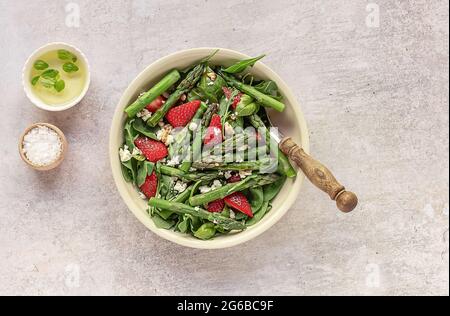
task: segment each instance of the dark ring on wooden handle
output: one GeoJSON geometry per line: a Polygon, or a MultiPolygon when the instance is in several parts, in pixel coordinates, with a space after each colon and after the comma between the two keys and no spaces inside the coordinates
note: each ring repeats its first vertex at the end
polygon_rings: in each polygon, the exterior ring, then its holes
{"type": "Polygon", "coordinates": [[[358,203],[358,197],[352,192],[345,190],[345,187],[340,184],[333,175],[330,170],[321,163],[310,156],[288,136],[282,140],[279,146],[282,152],[286,154],[289,158],[295,162],[304,173],[309,180],[317,187],[328,194],[332,200],[335,200],[338,208],[343,212],[347,213],[353,211],[356,207],[358,203]]]}

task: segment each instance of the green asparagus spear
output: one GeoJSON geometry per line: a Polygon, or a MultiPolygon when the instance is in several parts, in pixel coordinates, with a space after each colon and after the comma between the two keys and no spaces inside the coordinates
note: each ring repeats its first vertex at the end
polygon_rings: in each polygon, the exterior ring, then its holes
{"type": "Polygon", "coordinates": [[[192,163],[194,168],[204,170],[204,169],[215,170],[219,170],[223,171],[228,170],[259,170],[272,163],[273,163],[272,158],[267,158],[257,161],[246,161],[239,163],[216,163],[196,162],[192,163]]]}
{"type": "Polygon", "coordinates": [[[177,70],[173,70],[147,92],[141,96],[133,103],[124,110],[130,118],[135,117],[137,113],[144,109],[147,105],[153,101],[159,96],[165,92],[181,78],[180,74],[177,70]]]}
{"type": "Polygon", "coordinates": [[[245,229],[245,225],[240,222],[234,220],[223,216],[218,213],[211,213],[205,210],[198,207],[192,207],[185,204],[168,201],[161,199],[155,198],[149,199],[149,205],[156,208],[170,210],[180,215],[188,214],[212,222],[217,225],[227,230],[241,230],[245,229]]]}
{"type": "Polygon", "coordinates": [[[278,175],[273,174],[271,175],[254,175],[250,176],[239,182],[235,183],[231,183],[223,186],[215,190],[202,194],[193,196],[189,199],[189,203],[194,206],[198,206],[220,199],[222,199],[236,192],[242,191],[249,188],[263,186],[274,182],[280,179],[278,175]]]}
{"type": "MultiPolygon", "coordinates": [[[[286,155],[277,147],[278,163],[278,172],[290,178],[295,177],[297,174],[286,155]]],[[[271,143],[270,133],[260,116],[257,114],[252,114],[254,115],[248,116],[250,124],[258,130],[261,129],[265,129],[266,133],[266,140],[267,144],[271,143]]],[[[275,150],[272,147],[271,150],[275,150]]]]}
{"type": "Polygon", "coordinates": [[[164,175],[165,175],[173,177],[177,177],[186,181],[197,181],[208,182],[216,179],[220,177],[220,176],[217,172],[203,173],[186,173],[178,169],[172,167],[166,166],[161,166],[160,168],[160,172],[164,175]]]}
{"type": "Polygon", "coordinates": [[[285,108],[285,105],[279,101],[259,91],[253,87],[245,84],[239,81],[232,76],[222,71],[217,72],[226,80],[228,84],[236,88],[252,97],[263,106],[272,108],[279,112],[283,112],[285,108]]]}
{"type": "Polygon", "coordinates": [[[175,92],[170,95],[170,96],[163,105],[163,106],[154,113],[147,122],[148,125],[152,127],[156,126],[159,122],[180,98],[184,94],[191,90],[199,80],[201,76],[205,69],[205,63],[201,63],[196,66],[178,86],[175,92]]]}
{"type": "MultiPolygon", "coordinates": [[[[196,141],[194,139],[193,143],[189,145],[187,150],[187,154],[183,162],[178,168],[184,172],[188,172],[190,169],[192,165],[193,157],[193,145],[196,141]]],[[[193,119],[192,118],[192,122],[197,123],[201,120],[205,113],[208,109],[208,106],[204,103],[202,102],[200,107],[197,111],[193,119]]],[[[194,138],[196,137],[195,131],[190,131],[191,135],[194,134],[194,138]]],[[[197,130],[202,127],[200,126],[196,128],[198,129],[197,130]]]]}

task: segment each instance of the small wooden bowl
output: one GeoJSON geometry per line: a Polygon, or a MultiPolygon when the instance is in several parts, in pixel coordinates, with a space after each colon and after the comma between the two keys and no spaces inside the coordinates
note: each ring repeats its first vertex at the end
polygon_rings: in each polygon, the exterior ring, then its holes
{"type": "Polygon", "coordinates": [[[23,133],[20,138],[19,143],[19,152],[21,157],[24,162],[34,169],[40,171],[46,171],[51,170],[57,167],[61,164],[65,157],[67,151],[68,145],[66,138],[64,134],[60,129],[55,126],[51,124],[45,123],[35,123],[27,128],[23,133]],[[26,134],[34,128],[39,126],[45,126],[55,131],[58,135],[61,141],[62,147],[60,155],[57,160],[52,163],[48,165],[42,166],[38,166],[29,161],[24,152],[23,147],[24,138],[26,134]]]}

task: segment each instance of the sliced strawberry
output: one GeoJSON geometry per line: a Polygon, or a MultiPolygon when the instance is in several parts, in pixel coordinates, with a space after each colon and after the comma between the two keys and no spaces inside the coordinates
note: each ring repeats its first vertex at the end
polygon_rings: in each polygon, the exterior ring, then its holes
{"type": "Polygon", "coordinates": [[[204,144],[210,146],[214,146],[221,143],[223,140],[222,128],[221,119],[219,115],[218,114],[214,114],[211,119],[210,125],[207,130],[206,133],[204,140],[204,144]]]}
{"type": "Polygon", "coordinates": [[[253,217],[253,213],[251,207],[251,206],[246,197],[242,192],[237,192],[225,197],[224,201],[227,205],[247,215],[252,218],[253,217]]]}
{"type": "Polygon", "coordinates": [[[239,174],[235,173],[233,173],[231,177],[226,181],[229,183],[233,183],[240,182],[241,180],[241,178],[239,174]]]}
{"type": "Polygon", "coordinates": [[[161,142],[153,140],[149,138],[145,137],[138,137],[134,142],[137,148],[141,150],[144,156],[151,162],[158,162],[158,161],[163,159],[163,158],[167,157],[168,153],[166,146],[161,142]]]}
{"type": "Polygon", "coordinates": [[[174,128],[179,127],[185,127],[192,119],[200,106],[201,102],[200,100],[197,100],[187,103],[171,108],[166,115],[167,120],[174,128]]]}
{"type": "Polygon", "coordinates": [[[165,100],[162,96],[158,96],[156,99],[146,106],[146,109],[153,113],[155,112],[164,104],[165,100]]]}
{"type": "Polygon", "coordinates": [[[222,212],[225,206],[225,203],[223,199],[221,199],[208,203],[207,208],[208,211],[213,213],[222,212]]]}
{"type": "MultiPolygon", "coordinates": [[[[243,94],[240,91],[235,98],[231,106],[232,106],[233,109],[236,109],[238,105],[241,100],[241,98],[243,94]]],[[[232,90],[230,88],[224,87],[222,89],[227,99],[231,99],[230,98],[232,94],[232,90]]]]}
{"type": "Polygon", "coordinates": [[[144,183],[140,188],[140,189],[144,194],[149,199],[156,196],[158,181],[157,176],[155,172],[153,172],[149,177],[148,175],[144,183]]]}

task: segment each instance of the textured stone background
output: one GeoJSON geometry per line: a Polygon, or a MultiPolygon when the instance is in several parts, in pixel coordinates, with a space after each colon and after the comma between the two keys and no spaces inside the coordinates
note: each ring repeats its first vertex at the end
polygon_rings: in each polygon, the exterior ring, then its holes
{"type": "Polygon", "coordinates": [[[0,37],[2,114],[0,118],[0,294],[115,294],[173,294],[250,295],[273,294],[300,295],[368,295],[449,294],[448,217],[449,170],[448,1],[411,1],[375,0],[380,10],[379,28],[367,27],[367,0],[341,1],[218,1],[214,0],[192,1],[77,1],[81,15],[80,28],[67,28],[65,6],[69,1],[24,1],[0,0],[0,37]],[[252,55],[267,53],[266,62],[284,78],[300,99],[311,133],[312,153],[332,167],[339,179],[360,194],[361,202],[358,212],[344,216],[337,213],[332,203],[309,184],[305,185],[295,207],[274,227],[256,240],[236,248],[220,251],[202,251],[187,249],[165,241],[145,229],[129,212],[117,193],[110,171],[107,153],[108,131],[114,108],[127,85],[145,66],[168,53],[199,46],[229,47],[252,55]],[[23,94],[20,80],[22,67],[28,55],[40,45],[57,40],[67,41],[81,48],[91,61],[93,80],[89,94],[77,108],[61,113],[48,113],[34,108],[23,94]],[[25,126],[37,121],[51,122],[64,129],[70,143],[70,154],[60,169],[45,174],[33,172],[21,162],[17,152],[17,139],[25,126]]]}

